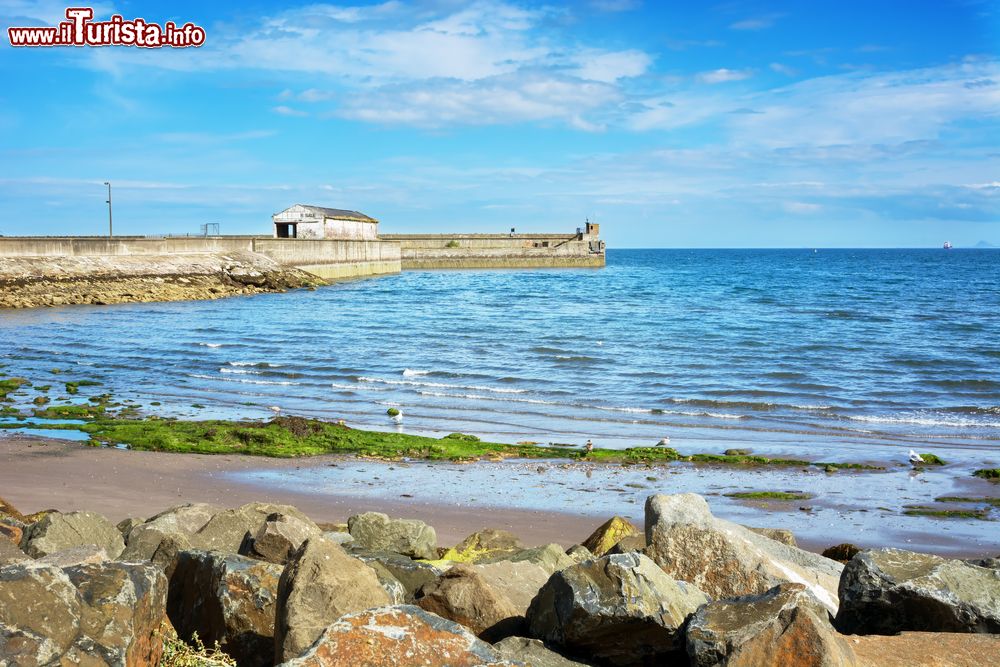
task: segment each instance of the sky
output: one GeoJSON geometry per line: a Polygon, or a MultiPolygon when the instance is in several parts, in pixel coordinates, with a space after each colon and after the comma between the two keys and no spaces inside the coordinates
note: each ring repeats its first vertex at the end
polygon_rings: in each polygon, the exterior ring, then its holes
{"type": "Polygon", "coordinates": [[[157,23],[195,23],[207,31],[203,47],[183,49],[104,47],[11,48],[6,27],[56,25],[67,6],[50,0],[0,0],[0,235],[99,235],[107,232],[106,180],[112,183],[116,234],[197,234],[202,223],[219,223],[222,234],[271,233],[271,214],[297,203],[358,210],[379,219],[381,232],[571,232],[588,218],[599,223],[610,247],[939,247],[946,239],[961,247],[985,241],[1000,245],[1000,0],[846,0],[813,2],[584,0],[569,3],[408,1],[344,4],[280,2],[100,2],[93,5],[96,21],[118,14],[157,23]]]}

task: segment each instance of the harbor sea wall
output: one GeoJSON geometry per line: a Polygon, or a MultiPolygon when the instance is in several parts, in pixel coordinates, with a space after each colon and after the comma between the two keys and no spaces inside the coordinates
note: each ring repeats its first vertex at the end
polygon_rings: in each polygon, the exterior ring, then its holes
{"type": "Polygon", "coordinates": [[[595,234],[383,234],[379,238],[400,243],[402,269],[523,268],[564,267],[603,267],[605,263],[605,245],[595,234]]]}
{"type": "Polygon", "coordinates": [[[0,259],[20,257],[128,257],[155,256],[161,258],[176,256],[182,259],[186,256],[210,253],[247,252],[263,255],[286,267],[294,267],[327,279],[395,273],[401,271],[399,243],[389,241],[279,239],[251,236],[221,236],[217,237],[172,237],[157,238],[133,237],[0,237],[0,259]]]}

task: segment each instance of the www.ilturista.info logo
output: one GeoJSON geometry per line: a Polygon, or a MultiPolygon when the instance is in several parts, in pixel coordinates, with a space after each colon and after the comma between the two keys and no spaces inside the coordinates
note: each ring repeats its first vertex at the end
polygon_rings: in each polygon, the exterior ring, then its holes
{"type": "Polygon", "coordinates": [[[203,28],[189,22],[180,27],[170,20],[162,26],[155,23],[150,23],[141,18],[126,20],[120,15],[114,15],[107,21],[92,21],[94,14],[92,7],[70,7],[64,12],[67,20],[54,27],[9,27],[7,33],[12,47],[96,46],[132,46],[146,48],[172,47],[176,48],[199,47],[205,43],[206,33],[203,28]]]}

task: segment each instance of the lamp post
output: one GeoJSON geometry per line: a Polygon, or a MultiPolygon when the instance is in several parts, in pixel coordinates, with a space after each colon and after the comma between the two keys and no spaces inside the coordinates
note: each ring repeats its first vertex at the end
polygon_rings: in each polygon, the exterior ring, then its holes
{"type": "Polygon", "coordinates": [[[108,205],[109,229],[109,237],[113,236],[112,208],[112,187],[110,182],[104,182],[108,189],[108,197],[106,202],[108,205]]]}

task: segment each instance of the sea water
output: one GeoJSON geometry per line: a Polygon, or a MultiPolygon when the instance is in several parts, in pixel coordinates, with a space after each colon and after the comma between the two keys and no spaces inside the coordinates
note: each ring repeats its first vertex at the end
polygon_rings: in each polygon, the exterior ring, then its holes
{"type": "Polygon", "coordinates": [[[279,413],[345,420],[353,426],[431,434],[463,431],[494,441],[580,444],[589,439],[604,447],[652,445],[664,437],[681,452],[718,451],[731,447],[855,460],[905,450],[961,451],[987,464],[1000,454],[1000,252],[987,250],[803,250],[610,250],[604,269],[421,271],[340,283],[320,289],[209,301],[0,311],[0,362],[4,372],[51,384],[87,377],[104,383],[96,390],[138,400],[146,412],[193,418],[225,417],[260,418],[279,413]],[[403,410],[403,423],[396,426],[384,416],[390,406],[403,410]]]}

